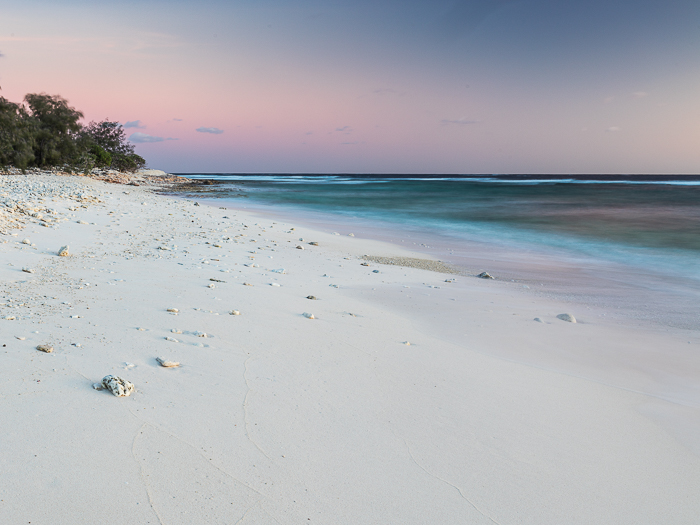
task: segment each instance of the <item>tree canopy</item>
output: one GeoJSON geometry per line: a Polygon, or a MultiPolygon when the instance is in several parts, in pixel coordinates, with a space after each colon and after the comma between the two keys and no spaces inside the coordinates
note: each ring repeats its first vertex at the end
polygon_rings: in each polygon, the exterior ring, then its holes
{"type": "Polygon", "coordinates": [[[146,165],[145,160],[134,152],[134,145],[128,142],[124,129],[119,123],[107,120],[81,125],[83,113],[70,106],[64,98],[41,93],[25,95],[24,104],[17,104],[0,97],[0,166],[13,166],[23,169],[30,167],[59,167],[85,171],[95,168],[110,168],[122,171],[133,171],[146,165]]]}

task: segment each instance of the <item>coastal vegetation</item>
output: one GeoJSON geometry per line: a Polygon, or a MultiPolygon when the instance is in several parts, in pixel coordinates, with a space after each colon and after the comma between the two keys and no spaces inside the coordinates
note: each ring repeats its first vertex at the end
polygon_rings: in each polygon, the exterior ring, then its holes
{"type": "Polygon", "coordinates": [[[124,129],[118,122],[106,120],[81,124],[83,113],[69,105],[67,100],[58,95],[38,94],[27,94],[21,104],[14,103],[0,96],[0,167],[14,166],[23,170],[30,167],[47,168],[61,168],[85,172],[96,168],[134,171],[145,166],[145,160],[134,152],[134,146],[127,141],[124,129]]]}

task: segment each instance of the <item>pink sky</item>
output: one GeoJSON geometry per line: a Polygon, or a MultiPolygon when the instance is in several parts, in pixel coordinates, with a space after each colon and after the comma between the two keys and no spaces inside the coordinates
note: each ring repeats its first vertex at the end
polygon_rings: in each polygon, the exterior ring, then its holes
{"type": "Polygon", "coordinates": [[[420,3],[396,4],[338,4],[329,9],[319,2],[302,2],[294,9],[273,1],[234,7],[225,2],[204,2],[196,8],[186,3],[141,2],[119,6],[76,1],[57,6],[37,1],[4,8],[0,28],[0,85],[4,97],[19,102],[27,92],[45,92],[64,96],[90,120],[139,121],[141,128],[127,128],[127,135],[159,141],[136,144],[151,167],[178,172],[608,173],[698,173],[700,166],[700,68],[690,52],[674,52],[674,41],[662,48],[634,42],[633,26],[590,42],[569,42],[566,36],[538,34],[536,14],[524,11],[523,2],[501,2],[473,25],[468,17],[454,36],[443,20],[450,20],[449,1],[430,8],[420,3]],[[529,20],[533,16],[531,32],[513,30],[529,20]],[[223,133],[198,132],[197,128],[216,128],[223,133]]]}

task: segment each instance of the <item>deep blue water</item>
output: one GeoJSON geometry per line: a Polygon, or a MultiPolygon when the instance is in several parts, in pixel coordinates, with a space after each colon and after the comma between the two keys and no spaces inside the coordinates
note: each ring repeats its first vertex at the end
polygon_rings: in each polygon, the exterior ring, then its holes
{"type": "Polygon", "coordinates": [[[448,176],[282,175],[182,174],[187,177],[213,180],[215,184],[202,186],[187,193],[198,198],[223,199],[222,205],[272,207],[289,211],[329,214],[341,221],[371,221],[393,228],[437,234],[456,245],[470,239],[528,248],[548,248],[648,268],[661,268],[678,276],[700,279],[700,177],[557,176],[473,177],[467,178],[448,176]]]}

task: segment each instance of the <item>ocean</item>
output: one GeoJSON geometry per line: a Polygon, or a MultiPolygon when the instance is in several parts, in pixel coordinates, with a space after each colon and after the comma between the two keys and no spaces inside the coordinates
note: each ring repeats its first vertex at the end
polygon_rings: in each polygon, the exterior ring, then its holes
{"type": "Polygon", "coordinates": [[[638,319],[655,319],[671,325],[693,327],[700,325],[700,176],[576,176],[526,175],[518,176],[433,176],[250,174],[187,174],[185,178],[206,179],[209,183],[183,190],[182,196],[217,206],[237,207],[303,222],[324,231],[346,233],[393,242],[463,268],[467,274],[486,270],[505,280],[545,287],[551,295],[616,309],[638,319]]]}

